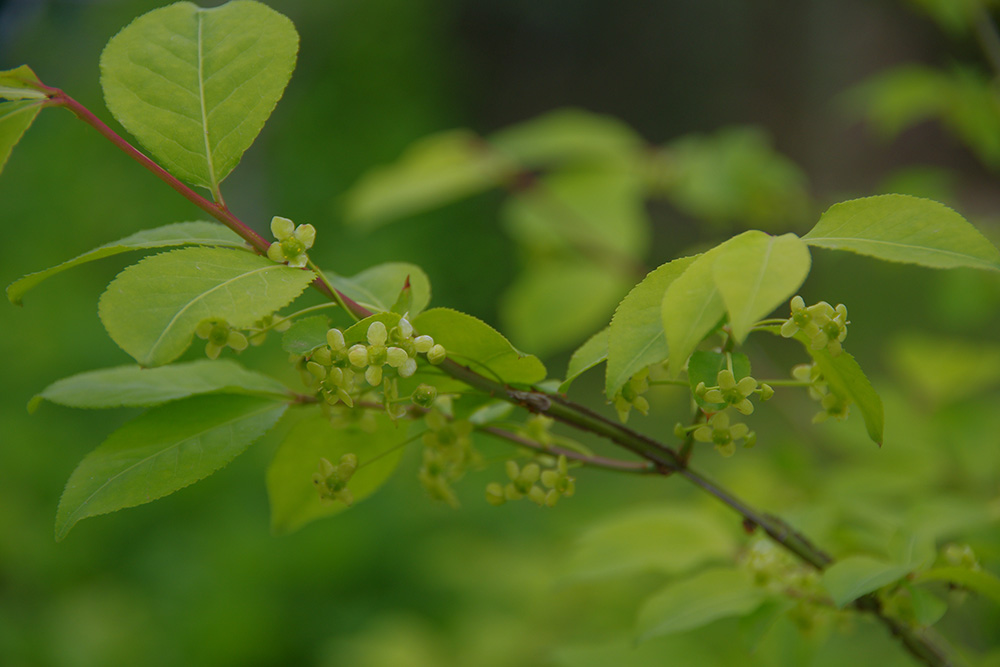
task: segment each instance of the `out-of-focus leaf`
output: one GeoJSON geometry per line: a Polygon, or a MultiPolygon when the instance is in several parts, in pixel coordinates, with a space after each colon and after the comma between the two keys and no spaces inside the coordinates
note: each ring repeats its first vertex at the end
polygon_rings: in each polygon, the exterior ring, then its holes
{"type": "Polygon", "coordinates": [[[628,282],[596,265],[580,261],[540,260],[529,265],[503,296],[500,305],[500,314],[504,329],[519,346],[543,356],[565,349],[580,340],[581,333],[589,331],[607,321],[615,305],[628,288],[628,282]]]}
{"type": "Polygon", "coordinates": [[[563,109],[554,111],[502,130],[489,137],[489,142],[498,150],[524,167],[535,168],[569,162],[588,161],[628,160],[645,145],[631,128],[617,119],[577,109],[563,109]]]}
{"type": "Polygon", "coordinates": [[[59,505],[56,522],[56,539],[61,540],[78,521],[85,518],[143,504],[172,493],[209,475],[227,464],[273,426],[285,411],[287,403],[250,396],[216,395],[192,397],[152,408],[115,432],[96,449],[85,457],[70,477],[59,505]]]}
{"type": "Polygon", "coordinates": [[[1000,384],[1000,344],[988,342],[977,342],[928,336],[914,333],[899,337],[888,347],[888,361],[904,380],[906,386],[913,387],[923,396],[939,404],[957,401],[973,396],[1000,384]]]}
{"type": "Polygon", "coordinates": [[[409,263],[393,262],[376,265],[353,276],[346,277],[327,272],[327,276],[333,286],[361,305],[374,312],[392,310],[404,287],[408,283],[411,289],[409,312],[410,316],[414,316],[423,310],[429,302],[431,291],[429,279],[420,267],[409,263]]]}
{"type": "Polygon", "coordinates": [[[897,580],[909,573],[913,567],[905,565],[887,563],[868,556],[859,555],[845,558],[836,562],[822,573],[822,582],[838,607],[842,607],[855,599],[872,592],[897,580]]]}
{"type": "Polygon", "coordinates": [[[571,383],[581,374],[606,360],[608,352],[608,328],[606,327],[595,334],[576,350],[571,357],[568,366],[565,380],[559,387],[559,392],[564,393],[568,390],[571,383]]]}
{"type": "Polygon", "coordinates": [[[20,305],[23,295],[35,286],[53,275],[88,262],[130,251],[186,245],[198,245],[243,248],[247,245],[239,236],[221,224],[210,222],[197,221],[176,223],[141,231],[113,242],[98,247],[53,267],[24,276],[7,287],[7,298],[16,305],[20,305]]]}
{"type": "Polygon", "coordinates": [[[614,515],[595,525],[580,537],[566,569],[567,575],[575,579],[597,579],[633,575],[646,572],[658,572],[671,575],[684,573],[700,565],[730,558],[736,546],[732,531],[713,513],[696,507],[674,508],[655,507],[634,509],[614,515]]]}
{"type": "Polygon", "coordinates": [[[985,570],[974,570],[962,567],[940,567],[917,574],[914,579],[914,584],[929,581],[946,581],[963,587],[988,598],[1000,606],[1000,578],[985,570]]]}
{"type": "Polygon", "coordinates": [[[746,615],[758,608],[767,597],[766,592],[753,584],[749,574],[741,570],[726,568],[713,568],[671,584],[649,599],[640,609],[637,627],[638,641],[644,641],[654,637],[693,629],[723,618],[746,615]]]}
{"type": "Polygon", "coordinates": [[[931,592],[915,586],[909,586],[908,591],[910,595],[915,618],[918,624],[923,627],[928,627],[934,625],[947,611],[949,604],[931,592]]]}
{"type": "Polygon", "coordinates": [[[537,179],[531,186],[508,198],[502,213],[504,224],[513,236],[526,246],[540,253],[572,250],[598,260],[620,272],[631,271],[635,266],[635,260],[646,250],[649,234],[649,224],[644,205],[644,195],[640,183],[632,171],[612,165],[581,165],[547,174],[537,179]]]}
{"type": "Polygon", "coordinates": [[[753,325],[794,294],[805,280],[811,265],[811,258],[806,244],[792,233],[776,237],[757,231],[750,231],[731,240],[713,264],[713,278],[725,304],[733,337],[739,344],[744,341],[753,325]]]}
{"type": "Polygon", "coordinates": [[[321,499],[317,488],[313,481],[313,475],[319,471],[320,459],[325,458],[336,465],[344,454],[352,453],[358,457],[358,467],[347,485],[356,503],[369,496],[381,487],[397,467],[403,450],[401,446],[407,439],[407,431],[404,427],[391,423],[383,413],[375,415],[376,428],[370,432],[355,424],[342,428],[334,428],[326,416],[317,414],[302,421],[291,430],[278,449],[267,473],[267,488],[270,501],[272,530],[278,534],[290,533],[317,519],[337,514],[348,508],[341,501],[328,502],[321,499]]]}
{"type": "Polygon", "coordinates": [[[835,204],[823,214],[815,227],[803,237],[808,244],[817,247],[849,251],[889,261],[912,263],[935,268],[967,267],[1000,271],[1000,252],[974,227],[955,211],[939,203],[905,195],[879,195],[835,204]]]}
{"type": "Polygon", "coordinates": [[[436,308],[421,313],[411,322],[418,333],[432,336],[435,342],[443,345],[451,359],[493,379],[512,384],[531,384],[545,379],[546,369],[537,357],[519,352],[499,333],[477,318],[451,309],[436,308]]]}
{"type": "Polygon", "coordinates": [[[261,3],[244,0],[234,0],[219,7],[204,9],[189,2],[175,3],[140,16],[111,39],[101,55],[101,81],[107,105],[119,122],[177,177],[217,193],[219,184],[235,167],[255,139],[283,93],[295,66],[299,36],[290,20],[261,3]]]}
{"type": "Polygon", "coordinates": [[[884,419],[884,412],[881,400],[854,357],[845,351],[834,357],[825,349],[815,350],[810,347],[807,339],[800,333],[796,337],[801,340],[821,372],[831,391],[857,405],[862,414],[869,437],[880,447],[883,439],[884,419]]]}
{"type": "Polygon", "coordinates": [[[29,404],[29,411],[33,411],[43,399],[62,405],[81,408],[146,407],[199,394],[216,393],[228,393],[271,396],[280,400],[289,396],[287,388],[280,382],[266,375],[246,369],[234,361],[221,359],[217,360],[201,360],[148,369],[137,366],[127,366],[89,371],[59,380],[42,390],[29,404]]]}
{"type": "Polygon", "coordinates": [[[643,368],[666,359],[669,351],[663,325],[662,302],[667,289],[692,263],[694,257],[684,257],[664,264],[651,272],[626,295],[616,310],[608,331],[607,353],[608,357],[605,392],[609,398],[613,397],[632,376],[643,368]]]}
{"type": "Polygon", "coordinates": [[[349,222],[368,228],[372,228],[393,220],[415,214],[498,186],[513,173],[514,168],[506,158],[492,149],[482,138],[466,130],[454,130],[427,137],[414,144],[393,164],[375,169],[366,174],[348,193],[346,203],[346,215],[349,222]]]}
{"type": "Polygon", "coordinates": [[[148,257],[126,269],[109,285],[99,301],[100,317],[111,338],[143,366],[156,366],[166,364],[178,357],[187,349],[200,322],[207,319],[225,320],[232,327],[247,327],[291,302],[307,287],[314,277],[312,272],[295,269],[254,254],[231,249],[195,247],[171,251],[148,257]]]}
{"type": "Polygon", "coordinates": [[[291,354],[302,355],[308,354],[316,348],[327,344],[326,334],[330,327],[330,319],[324,314],[297,319],[282,335],[282,348],[291,354]]]}

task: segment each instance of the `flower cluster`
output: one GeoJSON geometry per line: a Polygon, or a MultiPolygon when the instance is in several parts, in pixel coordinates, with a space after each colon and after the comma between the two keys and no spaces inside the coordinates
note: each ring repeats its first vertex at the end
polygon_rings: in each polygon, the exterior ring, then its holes
{"type": "Polygon", "coordinates": [[[842,343],[847,334],[847,310],[845,304],[838,304],[835,308],[825,301],[806,307],[803,299],[796,295],[791,302],[791,315],[780,328],[781,336],[788,338],[793,337],[801,330],[809,339],[811,348],[815,350],[827,349],[833,357],[842,353],[842,343]]]}
{"type": "Polygon", "coordinates": [[[847,416],[850,404],[849,399],[837,393],[830,391],[829,386],[823,379],[819,368],[814,364],[801,364],[792,368],[791,373],[796,380],[808,384],[810,397],[820,402],[822,410],[813,416],[813,423],[820,423],[832,417],[843,420],[847,416]]]}
{"type": "Polygon", "coordinates": [[[627,422],[630,411],[634,408],[644,415],[648,415],[649,407],[649,402],[643,395],[649,388],[648,378],[649,374],[648,366],[632,376],[615,396],[613,402],[619,418],[623,423],[627,422]]]}
{"type": "Polygon", "coordinates": [[[728,369],[721,369],[716,376],[717,386],[707,387],[704,382],[699,382],[695,389],[695,394],[707,403],[722,404],[735,407],[735,409],[745,415],[753,414],[754,407],[748,396],[757,392],[762,400],[767,400],[773,395],[774,391],[767,383],[758,385],[757,380],[749,376],[742,378],[737,382],[732,371],[728,369]]]}
{"type": "Polygon", "coordinates": [[[714,444],[717,451],[725,457],[731,457],[735,452],[735,444],[737,440],[744,440],[744,447],[752,447],[756,442],[756,434],[745,424],[741,423],[731,424],[728,415],[724,412],[719,412],[712,416],[708,423],[700,425],[694,429],[693,436],[696,441],[714,444]]]}
{"type": "Polygon", "coordinates": [[[270,314],[260,319],[252,326],[248,332],[249,342],[251,346],[258,346],[264,343],[269,331],[283,332],[290,328],[292,323],[291,319],[280,317],[274,314],[270,314]]]}
{"type": "Polygon", "coordinates": [[[428,494],[434,499],[446,502],[454,507],[459,504],[450,483],[461,478],[469,467],[481,464],[481,457],[474,447],[470,436],[474,425],[466,420],[449,420],[440,410],[432,409],[423,417],[427,428],[422,437],[424,446],[423,461],[418,477],[428,494]]]}
{"type": "Polygon", "coordinates": [[[270,226],[272,233],[277,240],[268,247],[267,257],[276,262],[287,262],[289,267],[302,268],[308,264],[307,250],[311,248],[315,242],[316,230],[310,223],[297,226],[289,219],[276,216],[272,218],[270,226]]]}
{"type": "Polygon", "coordinates": [[[319,471],[313,475],[313,482],[318,488],[321,500],[328,503],[339,501],[348,506],[352,504],[354,499],[352,493],[346,486],[358,467],[358,460],[356,454],[349,453],[342,456],[336,466],[325,458],[321,458],[319,464],[319,471]]]}
{"type": "Polygon", "coordinates": [[[246,349],[249,344],[247,337],[242,333],[230,327],[225,320],[217,319],[206,319],[197,325],[195,332],[198,337],[207,341],[205,349],[206,355],[213,360],[218,358],[224,348],[229,347],[238,352],[246,349]]]}
{"type": "Polygon", "coordinates": [[[537,462],[532,462],[520,467],[513,459],[506,462],[506,472],[510,481],[505,485],[494,481],[486,486],[486,499],[490,504],[498,506],[510,501],[526,498],[540,506],[553,507],[562,496],[570,497],[575,493],[575,479],[568,474],[568,463],[565,456],[560,456],[553,467],[543,470],[537,462]]]}
{"type": "Polygon", "coordinates": [[[364,369],[365,380],[372,386],[377,386],[382,382],[384,366],[389,365],[401,379],[411,377],[417,370],[417,353],[423,353],[431,364],[440,364],[446,359],[446,350],[442,345],[436,344],[430,336],[422,335],[414,336],[414,329],[404,316],[390,332],[382,321],[375,321],[370,324],[366,334],[368,345],[355,344],[347,352],[347,356],[352,366],[358,369],[364,369]]]}

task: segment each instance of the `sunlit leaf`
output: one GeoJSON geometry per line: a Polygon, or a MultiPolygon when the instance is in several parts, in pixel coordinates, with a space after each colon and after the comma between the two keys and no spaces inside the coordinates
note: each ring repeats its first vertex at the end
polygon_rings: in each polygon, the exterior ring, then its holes
{"type": "Polygon", "coordinates": [[[56,538],[61,539],[81,519],[143,504],[170,494],[205,477],[226,465],[273,426],[285,411],[287,404],[257,397],[230,395],[214,395],[193,397],[155,407],[123,426],[83,459],[70,478],[60,502],[56,522],[56,538]]]}
{"type": "Polygon", "coordinates": [[[666,359],[669,351],[663,325],[662,304],[664,295],[668,287],[688,268],[695,258],[685,257],[664,264],[651,272],[626,295],[617,308],[609,326],[607,354],[608,358],[605,393],[612,398],[632,376],[643,368],[666,359]]]}
{"type": "Polygon", "coordinates": [[[187,350],[199,322],[208,319],[220,319],[235,327],[248,327],[263,317],[286,305],[299,295],[313,279],[314,273],[288,267],[252,253],[230,249],[197,247],[171,251],[148,257],[123,271],[108,287],[100,299],[99,314],[111,338],[143,366],[156,366],[168,363],[187,350]]]}
{"type": "Polygon", "coordinates": [[[455,130],[427,137],[412,145],[396,163],[375,169],[365,175],[347,195],[346,212],[348,221],[367,227],[372,227],[448,203],[500,185],[514,170],[508,159],[491,149],[482,138],[466,130],[455,130]]]}
{"type": "Polygon", "coordinates": [[[33,122],[42,108],[40,100],[26,99],[0,102],[0,173],[14,147],[33,122]]]}
{"type": "Polygon", "coordinates": [[[40,88],[41,83],[37,76],[26,64],[13,69],[0,71],[0,99],[11,100],[41,100],[47,97],[46,93],[40,88]]]}
{"type": "Polygon", "coordinates": [[[822,583],[833,599],[836,606],[841,607],[858,598],[900,579],[911,571],[912,566],[887,563],[868,556],[859,555],[845,558],[836,562],[822,573],[822,583]]]}
{"type": "Polygon", "coordinates": [[[415,316],[425,308],[429,302],[431,293],[430,283],[424,271],[419,267],[410,263],[393,262],[376,265],[350,277],[341,276],[327,271],[326,275],[335,288],[371,311],[375,312],[392,310],[405,285],[409,284],[411,290],[409,312],[411,316],[415,316]]]}
{"type": "Polygon", "coordinates": [[[257,136],[281,96],[294,69],[299,37],[291,21],[258,1],[235,0],[219,7],[204,9],[185,1],[151,11],[133,21],[109,41],[101,56],[101,81],[107,105],[116,118],[175,176],[216,193],[220,182],[230,173],[257,136]]]}
{"type": "Polygon", "coordinates": [[[562,350],[580,341],[581,334],[592,330],[608,321],[614,307],[628,288],[628,281],[607,271],[601,267],[581,260],[560,261],[556,260],[539,260],[528,265],[503,296],[500,305],[500,313],[504,331],[521,347],[543,356],[562,350]]]}
{"type": "Polygon", "coordinates": [[[559,387],[559,392],[564,393],[568,390],[571,383],[581,374],[606,360],[608,348],[608,328],[606,327],[595,334],[576,350],[571,357],[568,366],[565,380],[559,387]]]}
{"type": "Polygon", "coordinates": [[[413,320],[413,325],[419,333],[432,336],[436,343],[440,343],[446,348],[449,358],[487,377],[507,383],[529,384],[543,380],[546,374],[545,368],[537,357],[519,352],[496,330],[474,317],[451,309],[435,308],[422,313],[413,320]]]}
{"type": "Polygon", "coordinates": [[[46,279],[61,272],[88,262],[130,251],[186,245],[201,245],[240,248],[245,247],[245,242],[232,231],[218,223],[197,221],[176,223],[152,229],[144,230],[94,249],[53,267],[24,276],[7,287],[7,297],[13,303],[19,306],[25,293],[46,279]]]}
{"type": "Polygon", "coordinates": [[[638,640],[643,641],[659,636],[694,629],[719,619],[749,614],[762,604],[767,596],[764,590],[754,585],[749,574],[745,571],[726,568],[713,568],[672,583],[646,601],[640,610],[637,624],[638,640]]]}
{"type": "Polygon", "coordinates": [[[322,501],[312,476],[319,471],[320,458],[325,458],[336,465],[344,454],[353,453],[358,457],[358,467],[347,485],[355,502],[363,500],[381,487],[397,467],[407,438],[407,428],[393,424],[381,413],[375,416],[374,429],[370,431],[357,424],[335,429],[325,415],[317,414],[302,421],[291,430],[277,451],[267,473],[267,488],[270,501],[272,530],[277,533],[289,533],[314,520],[336,514],[348,508],[343,502],[322,501]]]}
{"type": "Polygon", "coordinates": [[[833,206],[824,213],[817,225],[802,238],[811,246],[849,251],[890,261],[912,263],[935,268],[967,267],[1000,271],[1000,252],[977,230],[959,214],[940,203],[905,195],[891,194],[846,201],[833,206]]]}
{"type": "Polygon", "coordinates": [[[282,383],[266,375],[246,369],[234,361],[221,359],[216,361],[202,360],[154,368],[144,368],[137,366],[124,366],[85,372],[56,381],[40,392],[29,404],[29,410],[33,410],[43,399],[62,405],[80,408],[106,408],[132,406],[150,406],[199,394],[214,393],[230,393],[256,395],[268,395],[279,399],[288,397],[288,390],[282,383]]]}
{"type": "Polygon", "coordinates": [[[738,344],[743,342],[754,324],[796,293],[808,274],[812,262],[806,244],[792,233],[776,237],[757,231],[750,231],[731,240],[713,264],[713,278],[725,304],[733,337],[738,344]]]}
{"type": "Polygon", "coordinates": [[[834,357],[826,349],[816,350],[811,348],[803,335],[796,336],[802,341],[820,370],[824,379],[829,385],[830,390],[856,404],[862,414],[869,437],[876,443],[881,446],[883,440],[884,418],[884,409],[880,398],[854,357],[845,351],[834,357]]]}

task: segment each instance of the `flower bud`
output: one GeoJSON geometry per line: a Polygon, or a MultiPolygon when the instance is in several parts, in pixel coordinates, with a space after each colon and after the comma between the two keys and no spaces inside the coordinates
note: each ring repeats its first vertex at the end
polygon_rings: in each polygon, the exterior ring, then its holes
{"type": "Polygon", "coordinates": [[[415,348],[418,353],[428,353],[434,345],[434,341],[431,336],[421,335],[414,338],[414,344],[415,348]]]}
{"type": "Polygon", "coordinates": [[[436,387],[426,384],[420,384],[414,391],[411,398],[412,402],[421,407],[428,408],[432,405],[437,397],[437,391],[436,387]]]}
{"type": "Polygon", "coordinates": [[[439,365],[445,361],[447,354],[445,348],[439,344],[434,344],[427,353],[427,360],[433,365],[439,365]]]}

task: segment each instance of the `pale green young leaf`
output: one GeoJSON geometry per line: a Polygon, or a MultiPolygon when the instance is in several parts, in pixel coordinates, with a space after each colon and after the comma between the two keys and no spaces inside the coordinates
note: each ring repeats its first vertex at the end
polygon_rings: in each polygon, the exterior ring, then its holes
{"type": "Polygon", "coordinates": [[[151,11],[133,21],[109,41],[101,56],[101,81],[107,105],[119,122],[141,142],[160,163],[179,178],[218,194],[219,184],[233,169],[254,140],[283,93],[294,68],[298,46],[298,34],[290,20],[261,3],[244,0],[234,0],[219,7],[204,9],[185,1],[151,11]]]}
{"type": "Polygon", "coordinates": [[[326,272],[327,277],[335,288],[369,310],[374,312],[391,310],[399,297],[405,285],[409,284],[411,290],[410,301],[410,315],[414,316],[423,310],[430,301],[431,289],[428,277],[421,268],[413,264],[398,262],[390,262],[371,267],[351,277],[340,276],[331,272],[326,272]]]}
{"type": "Polygon", "coordinates": [[[1000,578],[988,571],[980,569],[976,570],[963,567],[951,566],[946,566],[933,569],[917,574],[914,579],[914,583],[920,583],[930,581],[945,581],[968,589],[989,599],[996,604],[1000,606],[1000,578]]]}
{"type": "Polygon", "coordinates": [[[629,126],[614,118],[578,109],[563,109],[554,111],[502,130],[488,137],[488,143],[523,167],[535,168],[568,162],[587,161],[630,160],[644,148],[644,142],[629,126]]]}
{"type": "Polygon", "coordinates": [[[745,340],[753,325],[795,294],[808,275],[811,259],[807,245],[793,233],[775,237],[759,231],[749,231],[729,241],[713,265],[713,278],[725,304],[733,337],[739,344],[745,340]]]}
{"type": "Polygon", "coordinates": [[[317,315],[296,320],[282,335],[282,348],[289,353],[299,355],[306,355],[319,347],[327,344],[326,334],[330,327],[330,318],[324,315],[317,315]]]}
{"type": "Polygon", "coordinates": [[[632,576],[650,573],[681,575],[704,564],[728,560],[737,546],[730,528],[715,513],[700,507],[671,508],[667,507],[640,507],[615,514],[597,523],[581,535],[573,551],[566,569],[566,575],[572,579],[600,579],[632,576]]]}
{"type": "Polygon", "coordinates": [[[669,351],[663,325],[662,304],[664,295],[668,287],[685,271],[695,258],[685,257],[664,264],[651,272],[626,295],[617,308],[609,327],[607,352],[608,360],[605,391],[609,398],[614,396],[634,374],[643,368],[666,359],[669,351]]]}
{"type": "Polygon", "coordinates": [[[884,419],[884,411],[881,399],[857,362],[849,353],[843,352],[833,357],[826,349],[814,350],[809,345],[807,340],[801,333],[796,336],[804,345],[822,373],[823,378],[829,385],[830,390],[856,404],[862,414],[869,437],[880,447],[883,441],[884,419]]]}
{"type": "Polygon", "coordinates": [[[546,375],[546,369],[537,357],[519,352],[497,331],[477,318],[451,309],[435,308],[422,313],[413,320],[412,324],[418,333],[432,336],[435,342],[444,345],[449,358],[489,378],[511,384],[530,384],[543,380],[546,375]]]}
{"type": "Polygon", "coordinates": [[[326,416],[317,414],[304,419],[291,430],[278,449],[267,471],[267,488],[270,501],[272,530],[279,534],[290,533],[317,519],[336,514],[348,508],[341,501],[322,501],[312,476],[319,471],[320,459],[325,458],[336,466],[344,454],[352,453],[357,456],[358,466],[347,486],[355,502],[363,500],[381,487],[397,467],[407,438],[407,429],[392,423],[382,412],[375,416],[377,428],[370,432],[355,424],[342,428],[334,428],[326,416]]]}
{"type": "Polygon", "coordinates": [[[0,99],[13,100],[43,100],[48,96],[41,88],[41,82],[30,67],[23,65],[9,70],[0,71],[0,99]]]}
{"type": "Polygon", "coordinates": [[[69,479],[58,508],[55,531],[57,540],[61,540],[78,521],[85,518],[143,504],[170,494],[203,478],[223,467],[271,428],[287,408],[287,403],[257,397],[233,395],[213,395],[192,397],[152,408],[113,433],[96,449],[84,458],[69,479]]]}
{"type": "Polygon", "coordinates": [[[572,383],[578,376],[597,365],[607,360],[608,348],[608,327],[606,327],[595,334],[579,347],[572,355],[569,362],[565,379],[558,389],[559,393],[566,393],[572,383]]]}
{"type": "Polygon", "coordinates": [[[501,185],[514,171],[513,165],[505,157],[493,150],[483,139],[466,130],[454,130],[430,136],[412,145],[394,164],[377,168],[364,175],[348,194],[345,204],[347,220],[357,225],[372,228],[399,218],[422,212],[501,185]]]}
{"type": "Polygon", "coordinates": [[[237,328],[247,327],[291,302],[307,287],[314,277],[312,272],[291,268],[252,253],[223,248],[194,247],[171,251],[148,257],[125,269],[108,287],[99,301],[99,315],[111,338],[143,366],[159,366],[170,362],[186,350],[199,323],[207,319],[220,319],[237,328]]]}
{"type": "Polygon", "coordinates": [[[616,304],[629,287],[628,281],[595,264],[578,259],[564,260],[539,260],[528,265],[502,297],[499,308],[502,328],[518,346],[542,356],[546,356],[580,342],[581,334],[607,322],[616,304]]]}
{"type": "Polygon", "coordinates": [[[537,179],[528,187],[507,199],[501,215],[506,228],[519,242],[540,253],[574,250],[587,256],[602,258],[606,264],[628,272],[636,267],[638,258],[647,248],[650,224],[645,209],[642,185],[634,171],[614,164],[581,164],[549,173],[537,179]]]}
{"type": "Polygon", "coordinates": [[[913,333],[896,337],[889,347],[888,361],[909,387],[936,404],[949,403],[976,396],[1000,384],[1000,343],[993,341],[972,341],[913,333]]]}
{"type": "Polygon", "coordinates": [[[218,393],[229,393],[268,396],[279,399],[288,398],[290,394],[282,383],[268,376],[245,368],[234,361],[222,359],[218,360],[201,360],[154,368],[144,368],[137,366],[125,366],[89,371],[58,380],[41,391],[28,405],[31,412],[43,399],[65,406],[83,408],[146,407],[199,394],[218,393]]]}
{"type": "Polygon", "coordinates": [[[20,100],[0,102],[0,173],[14,147],[31,125],[42,108],[40,100],[20,100]]]}
{"type": "Polygon", "coordinates": [[[713,351],[697,350],[691,356],[688,363],[688,380],[695,400],[699,406],[709,411],[721,410],[726,405],[707,403],[693,392],[701,381],[708,387],[719,385],[717,379],[720,371],[729,367],[729,358],[731,360],[734,377],[737,381],[751,374],[751,367],[749,358],[745,354],[736,352],[727,354],[713,351]]]}
{"type": "Polygon", "coordinates": [[[236,234],[219,223],[197,221],[175,223],[152,229],[144,230],[110,243],[98,247],[53,267],[24,276],[7,287],[7,295],[9,300],[16,305],[20,305],[24,294],[43,281],[52,276],[85,263],[131,251],[186,245],[199,245],[241,248],[245,247],[245,242],[236,234]]]}
{"type": "Polygon", "coordinates": [[[967,267],[1000,271],[1000,252],[974,227],[955,211],[937,202],[905,195],[889,194],[853,200],[835,204],[823,214],[815,227],[803,237],[808,244],[817,247],[849,251],[889,261],[912,263],[934,268],[967,267]]]}
{"type": "Polygon", "coordinates": [[[858,598],[900,579],[911,571],[911,566],[887,563],[868,556],[860,555],[845,558],[836,562],[822,573],[822,584],[830,594],[836,606],[841,607],[858,598]]]}
{"type": "Polygon", "coordinates": [[[713,568],[684,579],[674,582],[647,600],[640,610],[637,624],[638,642],[660,636],[694,629],[723,618],[743,616],[756,610],[767,598],[766,592],[753,584],[749,574],[743,571],[729,568],[713,568]]]}

